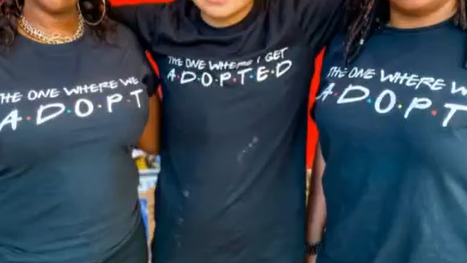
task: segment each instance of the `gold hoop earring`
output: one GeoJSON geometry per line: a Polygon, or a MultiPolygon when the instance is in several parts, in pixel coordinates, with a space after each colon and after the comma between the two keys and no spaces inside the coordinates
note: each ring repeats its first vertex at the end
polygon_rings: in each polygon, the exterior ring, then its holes
{"type": "MultiPolygon", "coordinates": [[[[104,19],[106,15],[107,10],[106,9],[106,0],[102,0],[103,7],[103,11],[101,16],[99,20],[96,22],[87,21],[83,15],[83,19],[85,23],[91,26],[96,26],[100,24],[104,19]]],[[[77,4],[77,8],[79,13],[82,15],[82,13],[80,5],[80,1],[78,1],[77,4]]],[[[17,1],[19,0],[15,0],[17,1]]]]}

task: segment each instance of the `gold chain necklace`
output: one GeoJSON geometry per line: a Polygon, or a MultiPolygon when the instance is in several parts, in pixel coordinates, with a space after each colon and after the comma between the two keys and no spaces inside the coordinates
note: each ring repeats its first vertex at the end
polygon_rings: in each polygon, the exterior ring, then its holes
{"type": "Polygon", "coordinates": [[[18,25],[22,31],[23,31],[31,37],[45,44],[49,44],[53,45],[64,44],[72,42],[78,39],[83,36],[84,32],[84,20],[81,14],[79,20],[78,28],[73,36],[63,36],[57,33],[55,34],[48,34],[38,29],[26,20],[22,15],[18,22],[18,25]]]}

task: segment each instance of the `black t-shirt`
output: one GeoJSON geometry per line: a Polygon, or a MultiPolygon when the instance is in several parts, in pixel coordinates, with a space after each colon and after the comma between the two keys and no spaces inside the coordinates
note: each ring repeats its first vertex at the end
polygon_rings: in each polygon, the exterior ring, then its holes
{"type": "Polygon", "coordinates": [[[300,262],[304,259],[305,229],[305,160],[308,92],[313,70],[313,59],[330,37],[337,24],[340,4],[338,0],[277,0],[273,1],[256,1],[253,9],[242,22],[227,28],[212,28],[201,19],[199,10],[192,1],[179,1],[169,4],[130,6],[114,9],[116,19],[130,26],[153,55],[159,67],[162,80],[163,112],[161,163],[162,170],[158,183],[156,211],[157,225],[153,253],[154,261],[160,263],[215,263],[300,262]]]}
{"type": "Polygon", "coordinates": [[[137,169],[131,157],[130,145],[135,145],[146,124],[148,113],[148,95],[154,92],[154,79],[135,37],[128,29],[118,26],[108,43],[99,42],[92,35],[86,35],[72,43],[60,45],[42,45],[19,35],[10,50],[0,52],[0,262],[41,263],[77,263],[100,262],[117,252],[135,232],[141,220],[137,194],[138,176],[137,169]]]}
{"type": "Polygon", "coordinates": [[[422,29],[404,30],[385,28],[373,35],[364,45],[360,56],[347,67],[343,66],[343,38],[338,37],[328,49],[323,68],[323,84],[317,98],[315,111],[326,168],[323,180],[328,216],[323,248],[317,261],[322,263],[467,263],[467,177],[467,70],[463,68],[466,55],[466,34],[449,21],[438,25],[422,29]]]}

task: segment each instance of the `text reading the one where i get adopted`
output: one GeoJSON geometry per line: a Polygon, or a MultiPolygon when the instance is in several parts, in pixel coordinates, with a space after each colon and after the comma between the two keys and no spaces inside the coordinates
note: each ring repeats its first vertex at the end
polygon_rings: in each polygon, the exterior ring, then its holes
{"type": "Polygon", "coordinates": [[[293,64],[292,60],[288,59],[288,55],[289,47],[271,51],[262,56],[258,56],[249,60],[237,61],[217,61],[198,59],[184,58],[180,58],[172,56],[168,56],[168,64],[170,68],[166,77],[171,82],[175,82],[181,85],[186,85],[190,83],[199,83],[203,87],[228,87],[235,86],[235,87],[248,85],[249,82],[259,83],[271,79],[277,79],[283,77],[292,68],[293,64]]]}

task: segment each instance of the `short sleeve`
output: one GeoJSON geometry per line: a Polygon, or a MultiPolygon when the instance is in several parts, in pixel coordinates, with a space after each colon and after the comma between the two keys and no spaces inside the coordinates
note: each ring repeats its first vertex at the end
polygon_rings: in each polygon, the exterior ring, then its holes
{"type": "Polygon", "coordinates": [[[109,13],[109,17],[114,20],[130,28],[137,36],[139,40],[146,49],[149,48],[150,44],[154,42],[157,35],[161,15],[167,8],[168,4],[161,3],[159,4],[143,4],[133,5],[111,6],[109,13]]]}
{"type": "Polygon", "coordinates": [[[152,68],[149,62],[146,61],[144,69],[143,82],[147,88],[147,92],[149,96],[152,96],[157,94],[158,87],[159,87],[161,82],[159,77],[152,68]]]}
{"type": "Polygon", "coordinates": [[[159,77],[150,62],[148,55],[144,48],[138,40],[135,34],[131,30],[126,27],[122,25],[118,25],[118,37],[119,37],[118,41],[122,46],[130,52],[128,63],[130,63],[129,67],[136,69],[138,69],[138,78],[144,85],[149,96],[155,95],[159,86],[161,82],[159,77]]]}
{"type": "Polygon", "coordinates": [[[151,96],[156,95],[161,82],[160,78],[151,64],[148,56],[148,52],[145,52],[140,46],[136,49],[137,53],[137,54],[140,58],[142,62],[142,76],[141,80],[142,82],[146,87],[147,92],[148,96],[151,96]]]}
{"type": "Polygon", "coordinates": [[[332,37],[340,28],[343,16],[344,16],[344,0],[284,0],[286,1],[290,1],[294,3],[294,11],[297,16],[299,25],[303,32],[307,43],[317,51],[321,50],[325,46],[326,46],[332,37]]]}

